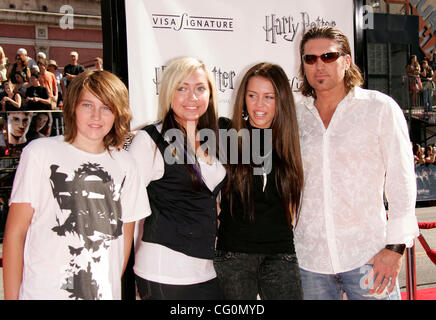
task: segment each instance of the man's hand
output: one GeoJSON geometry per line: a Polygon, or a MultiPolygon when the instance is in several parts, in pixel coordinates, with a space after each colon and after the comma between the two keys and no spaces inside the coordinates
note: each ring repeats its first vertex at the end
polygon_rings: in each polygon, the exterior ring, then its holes
{"type": "Polygon", "coordinates": [[[396,252],[387,249],[383,249],[373,257],[368,263],[373,264],[373,268],[369,273],[366,282],[366,284],[372,283],[372,287],[370,290],[370,294],[382,294],[385,289],[391,280],[388,290],[389,294],[394,290],[398,275],[400,271],[402,263],[402,255],[396,252]]]}

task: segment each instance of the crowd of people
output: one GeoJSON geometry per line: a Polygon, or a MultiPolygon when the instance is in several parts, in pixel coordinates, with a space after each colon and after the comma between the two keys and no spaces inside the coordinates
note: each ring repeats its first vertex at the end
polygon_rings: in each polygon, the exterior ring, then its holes
{"type": "Polygon", "coordinates": [[[436,163],[436,142],[425,147],[423,147],[419,144],[415,144],[413,145],[413,149],[415,165],[426,164],[432,164],[436,163]]]}
{"type": "Polygon", "coordinates": [[[392,98],[380,92],[361,88],[364,77],[353,62],[349,41],[343,32],[332,26],[307,29],[300,43],[299,60],[303,100],[295,103],[286,73],[279,65],[267,62],[254,63],[246,72],[237,90],[232,119],[218,117],[214,77],[202,61],[192,57],[175,58],[164,70],[160,84],[158,121],[139,130],[126,151],[122,147],[130,128],[131,113],[127,89],[119,78],[107,71],[87,70],[72,78],[64,102],[65,135],[34,140],[24,148],[13,185],[3,247],[5,299],[121,299],[121,277],[134,243],[134,264],[129,270],[134,273],[139,297],[145,300],[238,299],[310,300],[369,299],[400,300],[398,280],[403,254],[419,233],[415,212],[416,180],[408,129],[402,110],[392,98]],[[248,133],[233,144],[200,135],[203,129],[209,132],[227,131],[248,133]],[[258,154],[245,150],[242,139],[260,137],[261,163],[257,162],[258,154]],[[231,148],[237,152],[237,163],[220,157],[220,148],[231,148]],[[384,190],[389,204],[387,214],[382,197],[384,190]],[[180,139],[172,139],[172,134],[179,134],[180,139]]]}
{"type": "Polygon", "coordinates": [[[406,71],[409,79],[409,94],[411,106],[414,107],[423,106],[426,118],[428,118],[428,112],[432,111],[433,103],[433,97],[435,90],[436,72],[433,71],[436,69],[436,52],[432,51],[431,59],[424,57],[421,62],[419,62],[416,55],[411,55],[411,56],[406,67],[406,71]]]}
{"type": "MultiPolygon", "coordinates": [[[[63,72],[60,72],[56,61],[52,59],[48,60],[44,52],[38,52],[35,59],[29,56],[26,49],[22,48],[18,49],[14,61],[9,61],[2,47],[0,47],[0,99],[1,107],[0,111],[22,111],[51,110],[62,109],[64,97],[69,84],[73,78],[85,70],[85,67],[79,63],[79,55],[75,50],[70,53],[71,62],[63,67],[63,72]]],[[[98,70],[103,70],[103,65],[102,60],[99,56],[94,59],[94,68],[98,70]]]]}

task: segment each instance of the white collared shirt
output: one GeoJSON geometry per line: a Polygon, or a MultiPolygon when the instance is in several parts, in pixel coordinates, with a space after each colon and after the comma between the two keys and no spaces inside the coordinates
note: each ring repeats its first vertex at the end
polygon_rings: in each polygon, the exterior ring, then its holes
{"type": "Polygon", "coordinates": [[[415,214],[416,186],[412,148],[404,115],[396,102],[388,96],[377,91],[367,90],[356,87],[350,91],[337,107],[327,129],[325,127],[314,104],[313,97],[305,97],[296,105],[305,180],[299,221],[295,231],[295,245],[300,267],[309,271],[327,274],[334,274],[351,270],[365,264],[387,244],[405,243],[410,247],[418,233],[417,219],[415,214]],[[387,219],[383,199],[384,189],[389,203],[389,219],[387,219]]]}

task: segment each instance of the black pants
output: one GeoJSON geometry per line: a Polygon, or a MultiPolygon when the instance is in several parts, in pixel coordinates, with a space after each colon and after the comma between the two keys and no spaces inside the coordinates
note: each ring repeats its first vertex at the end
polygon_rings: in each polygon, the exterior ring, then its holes
{"type": "Polygon", "coordinates": [[[256,300],[258,294],[262,300],[300,300],[303,298],[300,273],[298,262],[295,254],[257,254],[221,251],[219,249],[214,260],[214,266],[217,273],[220,286],[225,300],[256,300]]]}
{"type": "Polygon", "coordinates": [[[137,276],[135,276],[139,294],[142,300],[219,300],[222,298],[218,283],[217,278],[201,283],[190,285],[172,285],[159,283],[147,280],[137,276]]]}

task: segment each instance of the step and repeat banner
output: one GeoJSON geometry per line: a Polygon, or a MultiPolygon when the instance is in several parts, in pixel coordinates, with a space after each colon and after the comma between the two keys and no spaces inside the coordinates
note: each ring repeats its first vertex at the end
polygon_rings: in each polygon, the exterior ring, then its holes
{"type": "Polygon", "coordinates": [[[136,1],[125,1],[129,76],[129,90],[133,115],[132,130],[157,120],[157,99],[159,92],[159,84],[163,69],[172,59],[184,56],[190,56],[203,60],[215,77],[218,94],[219,115],[230,117],[232,113],[232,102],[240,80],[247,69],[258,62],[266,61],[279,64],[286,72],[293,89],[297,89],[299,84],[298,71],[300,61],[299,54],[299,46],[303,33],[312,26],[334,25],[348,36],[352,48],[354,48],[354,3],[349,0],[332,0],[328,1],[312,0],[299,1],[295,0],[273,0],[265,1],[237,0],[204,1],[194,0],[140,0],[136,1]]]}

